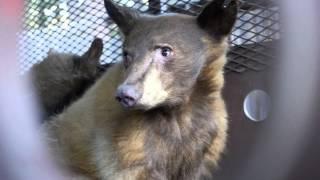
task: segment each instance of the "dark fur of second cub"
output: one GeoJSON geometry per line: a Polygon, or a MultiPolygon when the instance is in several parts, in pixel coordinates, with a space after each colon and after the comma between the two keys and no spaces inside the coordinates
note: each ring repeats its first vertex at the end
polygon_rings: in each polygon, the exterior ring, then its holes
{"type": "Polygon", "coordinates": [[[82,96],[85,91],[99,78],[106,69],[108,65],[101,65],[100,60],[103,50],[103,44],[101,39],[95,38],[87,52],[81,56],[73,54],[61,53],[50,51],[45,59],[39,63],[34,65],[31,70],[32,82],[36,92],[40,105],[44,112],[44,119],[49,116],[60,113],[65,108],[78,98],[82,96]]]}

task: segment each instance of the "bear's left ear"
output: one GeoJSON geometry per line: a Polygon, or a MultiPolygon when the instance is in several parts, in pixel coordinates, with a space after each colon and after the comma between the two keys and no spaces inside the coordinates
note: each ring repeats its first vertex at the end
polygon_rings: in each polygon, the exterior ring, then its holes
{"type": "Polygon", "coordinates": [[[198,25],[209,33],[213,35],[217,38],[221,38],[230,34],[237,17],[238,8],[238,4],[237,0],[213,0],[213,1],[209,3],[199,15],[197,18],[198,25]]]}

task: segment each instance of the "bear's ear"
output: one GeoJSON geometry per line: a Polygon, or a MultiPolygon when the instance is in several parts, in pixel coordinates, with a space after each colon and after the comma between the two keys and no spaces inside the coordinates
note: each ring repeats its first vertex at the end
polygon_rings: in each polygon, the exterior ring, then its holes
{"type": "Polygon", "coordinates": [[[139,12],[135,10],[115,4],[112,0],[104,0],[104,4],[106,9],[109,16],[118,26],[124,35],[128,34],[140,16],[139,12]]]}
{"type": "Polygon", "coordinates": [[[99,64],[100,58],[103,52],[103,43],[102,39],[98,38],[95,38],[91,44],[91,45],[89,49],[89,50],[82,56],[87,58],[84,58],[90,61],[94,61],[91,63],[99,64]]]}
{"type": "Polygon", "coordinates": [[[55,49],[51,48],[50,48],[47,54],[48,56],[51,55],[58,54],[58,53],[55,49]]]}
{"type": "Polygon", "coordinates": [[[213,0],[213,1],[206,5],[202,12],[198,15],[197,20],[198,25],[209,33],[213,35],[218,38],[221,38],[225,36],[229,35],[237,18],[238,4],[237,0],[213,0]]]}

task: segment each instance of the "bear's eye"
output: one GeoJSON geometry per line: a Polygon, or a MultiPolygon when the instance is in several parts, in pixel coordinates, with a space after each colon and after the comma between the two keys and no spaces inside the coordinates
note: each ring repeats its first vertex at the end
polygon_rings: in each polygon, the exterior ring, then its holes
{"type": "Polygon", "coordinates": [[[169,47],[161,47],[161,54],[162,56],[167,58],[171,56],[172,54],[172,49],[169,47]]]}
{"type": "Polygon", "coordinates": [[[126,69],[130,66],[132,59],[128,52],[124,51],[123,54],[123,60],[124,66],[126,69]]]}
{"type": "Polygon", "coordinates": [[[172,60],[173,58],[174,60],[174,53],[172,49],[168,46],[158,46],[157,48],[156,46],[155,53],[155,60],[157,60],[159,62],[165,63],[172,60]]]}

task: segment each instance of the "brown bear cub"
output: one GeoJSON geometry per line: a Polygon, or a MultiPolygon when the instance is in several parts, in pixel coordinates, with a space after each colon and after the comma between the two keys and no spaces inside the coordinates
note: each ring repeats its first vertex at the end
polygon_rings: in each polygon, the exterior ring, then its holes
{"type": "Polygon", "coordinates": [[[123,61],[114,65],[77,101],[46,125],[53,149],[61,163],[72,172],[89,179],[114,180],[194,180],[211,179],[212,175],[225,148],[227,133],[227,114],[221,92],[224,82],[223,72],[228,46],[227,40],[236,19],[237,11],[237,0],[232,0],[227,4],[222,0],[212,0],[197,17],[179,14],[167,14],[156,16],[140,14],[136,11],[116,4],[109,0],[105,0],[105,6],[109,15],[118,26],[124,35],[123,50],[123,61]]]}
{"type": "Polygon", "coordinates": [[[100,77],[107,67],[100,64],[99,60],[103,50],[103,44],[101,39],[95,38],[88,51],[84,55],[80,56],[72,54],[58,53],[50,51],[45,59],[32,67],[30,73],[31,73],[33,86],[35,87],[36,93],[44,112],[44,117],[50,116],[59,113],[72,102],[79,98],[95,81],[96,79],[100,77]]]}

